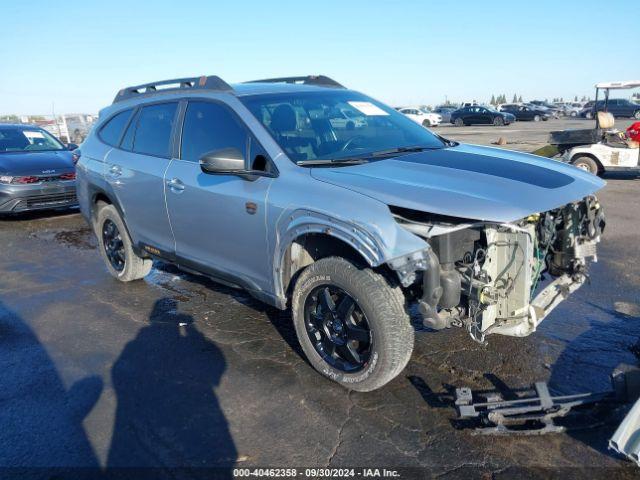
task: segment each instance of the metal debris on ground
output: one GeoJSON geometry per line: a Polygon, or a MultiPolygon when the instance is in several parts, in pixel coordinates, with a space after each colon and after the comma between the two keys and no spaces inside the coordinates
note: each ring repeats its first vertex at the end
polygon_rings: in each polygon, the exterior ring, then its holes
{"type": "MultiPolygon", "coordinates": [[[[501,392],[495,390],[474,392],[469,387],[455,388],[455,406],[458,413],[459,427],[475,428],[475,432],[481,434],[504,434],[537,435],[563,432],[569,429],[601,426],[604,422],[596,420],[593,414],[603,407],[606,414],[610,414],[627,402],[633,401],[640,396],[640,369],[623,366],[612,373],[612,389],[604,392],[590,392],[565,395],[552,395],[546,382],[536,382],[532,387],[501,392]],[[561,419],[565,420],[574,417],[572,422],[555,423],[561,419]]],[[[636,421],[630,421],[637,432],[640,427],[640,405],[637,409],[636,421]]],[[[638,447],[635,453],[640,453],[640,442],[635,442],[633,448],[638,447]]]]}

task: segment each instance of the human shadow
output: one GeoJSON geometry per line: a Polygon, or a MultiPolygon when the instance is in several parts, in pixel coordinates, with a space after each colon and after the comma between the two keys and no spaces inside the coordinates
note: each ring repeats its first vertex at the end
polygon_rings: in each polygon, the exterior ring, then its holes
{"type": "Polygon", "coordinates": [[[4,479],[23,478],[101,478],[100,466],[82,423],[99,398],[103,387],[101,377],[91,376],[79,380],[67,389],[57,371],[54,362],[27,323],[17,314],[0,302],[0,369],[2,382],[0,392],[0,477],[4,479]]]}
{"type": "Polygon", "coordinates": [[[155,302],[149,318],[149,325],[142,328],[134,339],[127,344],[112,368],[112,382],[118,400],[111,445],[107,461],[107,474],[113,476],[121,471],[134,478],[164,478],[231,477],[231,469],[238,457],[227,421],[221,409],[215,392],[226,366],[224,357],[220,349],[197,329],[191,316],[179,313],[175,299],[163,298],[155,302]]]}

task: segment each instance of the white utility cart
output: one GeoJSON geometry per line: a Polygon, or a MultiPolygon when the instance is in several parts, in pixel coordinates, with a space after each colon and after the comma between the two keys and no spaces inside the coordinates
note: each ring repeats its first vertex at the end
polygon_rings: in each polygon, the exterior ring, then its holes
{"type": "Polygon", "coordinates": [[[640,87],[640,80],[636,81],[606,82],[596,84],[596,99],[595,103],[597,107],[600,94],[604,93],[604,101],[602,111],[598,111],[595,117],[595,128],[583,130],[568,130],[551,132],[550,143],[558,148],[558,155],[560,160],[588,171],[596,175],[600,175],[607,171],[620,170],[640,170],[640,149],[637,142],[623,139],[620,131],[614,129],[614,116],[608,112],[610,90],[634,89],[640,87]]]}

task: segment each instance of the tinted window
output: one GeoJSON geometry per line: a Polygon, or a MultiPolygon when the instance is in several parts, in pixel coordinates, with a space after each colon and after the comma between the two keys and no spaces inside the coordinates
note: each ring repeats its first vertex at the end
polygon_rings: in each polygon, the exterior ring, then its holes
{"type": "Polygon", "coordinates": [[[130,123],[125,133],[121,143],[121,148],[127,150],[133,150],[133,145],[134,135],[136,131],[137,123],[139,116],[139,110],[134,116],[130,123]]]}
{"type": "Polygon", "coordinates": [[[119,113],[113,117],[104,125],[100,131],[100,138],[107,143],[113,145],[118,145],[124,129],[128,122],[133,110],[129,109],[119,113]]]}
{"type": "Polygon", "coordinates": [[[170,156],[170,148],[171,134],[177,107],[177,103],[167,103],[147,106],[142,108],[138,117],[137,125],[133,145],[133,150],[138,153],[166,157],[170,156]]]}
{"type": "Polygon", "coordinates": [[[231,111],[223,105],[209,102],[189,102],[185,115],[182,137],[181,154],[182,159],[195,162],[205,153],[224,148],[234,147],[241,151],[246,159],[247,132],[245,128],[231,111]]]}

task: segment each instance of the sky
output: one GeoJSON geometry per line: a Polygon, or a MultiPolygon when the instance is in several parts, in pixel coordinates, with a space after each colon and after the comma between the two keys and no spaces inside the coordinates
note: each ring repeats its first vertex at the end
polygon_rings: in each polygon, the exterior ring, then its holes
{"type": "Polygon", "coordinates": [[[551,0],[362,1],[358,0],[284,1],[212,1],[28,0],[0,0],[0,114],[95,113],[111,102],[119,88],[164,79],[216,74],[230,83],[259,78],[323,73],[346,85],[392,105],[437,104],[446,101],[489,101],[492,94],[522,95],[525,100],[593,95],[595,82],[640,79],[637,57],[640,37],[638,3],[634,1],[551,0]]]}

